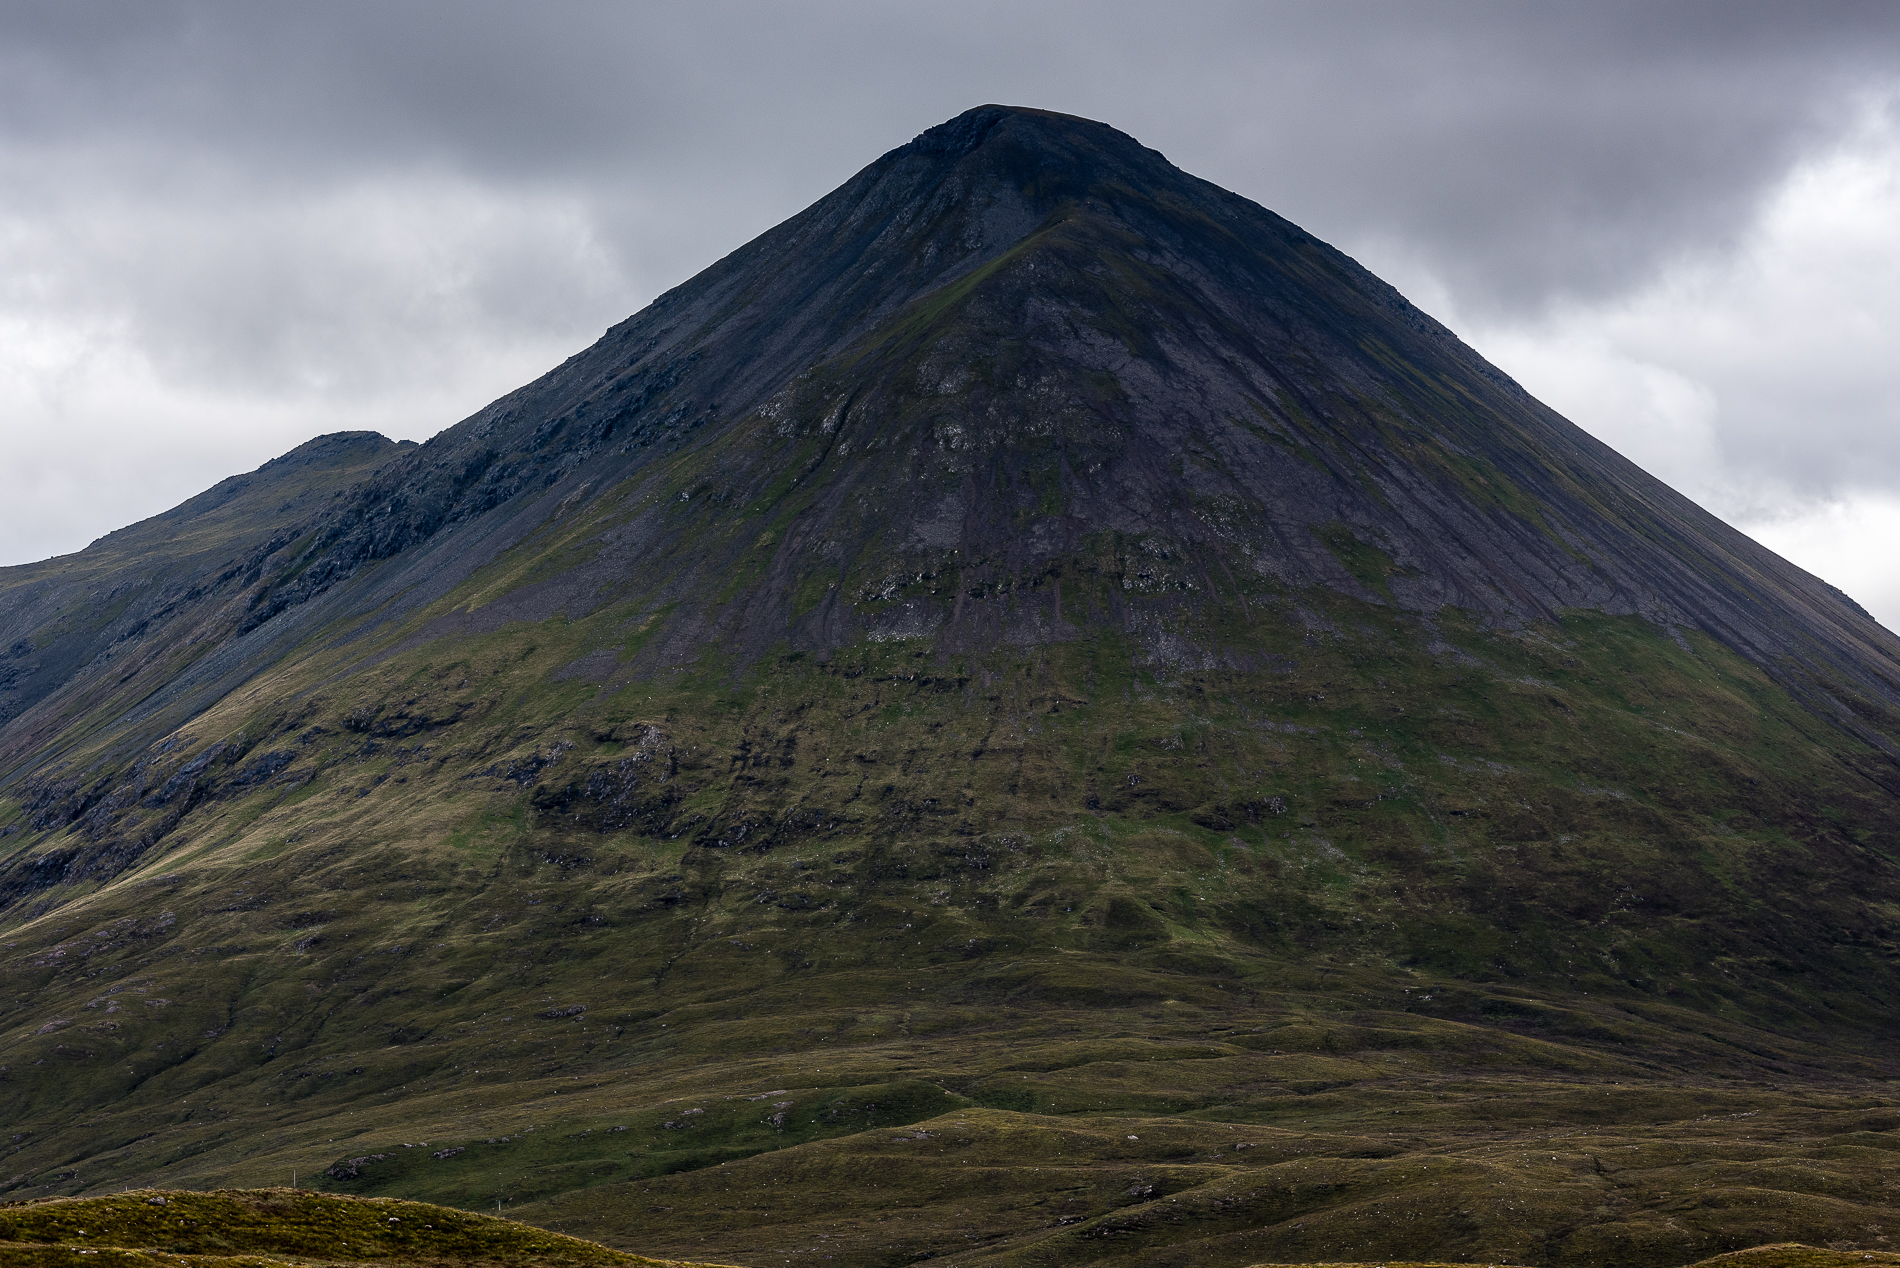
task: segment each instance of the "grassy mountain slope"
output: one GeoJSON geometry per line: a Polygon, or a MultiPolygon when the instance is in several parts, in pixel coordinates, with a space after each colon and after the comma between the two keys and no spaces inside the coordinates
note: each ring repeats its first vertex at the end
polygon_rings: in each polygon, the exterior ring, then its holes
{"type": "MultiPolygon", "coordinates": [[[[509,1212],[639,1252],[751,1261],[822,1247],[840,1263],[1243,1263],[1357,1257],[1673,1265],[1769,1241],[1889,1247],[1896,1175],[1900,644],[1841,596],[1706,516],[1555,417],[1338,253],[1096,124],[1022,111],[976,111],[902,149],[520,392],[419,448],[364,448],[363,469],[242,527],[168,628],[219,631],[162,645],[187,668],[116,696],[47,694],[0,735],[20,753],[0,816],[0,1080],[11,1195],[278,1183],[294,1168],[330,1189],[509,1212]]],[[[106,681],[101,653],[70,681],[106,681]]]]}
{"type": "MultiPolygon", "coordinates": [[[[1399,1158],[1498,1154],[1621,1119],[1630,1145],[1674,1151],[1699,1134],[1705,1168],[1776,1164],[1739,1228],[1719,1208],[1689,1220],[1660,1176],[1602,1232],[1603,1180],[1557,1191],[1528,1217],[1470,1220],[1443,1207],[1496,1184],[1496,1164],[1430,1175],[1405,1243],[1352,1243],[1388,1255],[1448,1246],[1535,1263],[1686,1259],[1784,1234],[1826,1243],[1885,1227],[1882,1146],[1895,1125],[1881,985],[1892,968],[1877,854],[1834,825],[1864,821],[1872,795],[1814,742],[1821,725],[1738,657],[1689,652],[1631,617],[1465,639],[1462,658],[1402,655],[1371,609],[1340,601],[1359,633],[1318,639],[1283,621],[1298,672],[1125,674],[1067,643],[1008,667],[932,666],[904,640],[869,646],[865,661],[686,676],[612,692],[557,674],[589,640],[581,622],[498,630],[443,665],[426,645],[387,660],[350,696],[280,721],[295,758],[268,787],[203,798],[183,849],[10,934],[9,1093],[25,1126],[14,1164],[27,1191],[80,1191],[158,1174],[175,1183],[257,1183],[295,1166],[333,1186],[572,1220],[574,1229],[653,1253],[742,1258],[759,1224],[690,1176],[817,1154],[834,1179],[794,1193],[793,1240],[840,1218],[836,1167],[869,1199],[890,1183],[879,1130],[978,1109],[1049,1132],[1075,1116],[1106,1142],[1103,1113],[1204,1124],[1203,1135],[1270,1126],[1296,1155],[1363,1156],[1369,1131],[1399,1158]],[[1870,1192],[1829,1215],[1804,1205],[1808,1178],[1841,1146],[1870,1192]],[[660,1242],[621,1194],[658,1185],[682,1224],[660,1242]],[[493,709],[433,731],[400,733],[480,684],[493,709]],[[1433,709],[1401,713],[1391,692],[1428,677],[1433,709]],[[1773,1146],[1744,1143],[1764,1114],[1783,1123],[1773,1146]],[[1618,684],[1617,708],[1584,689],[1605,677],[1618,684]]],[[[1331,1252],[1358,1206],[1306,1197],[1289,1209],[1250,1207],[1246,1220],[1321,1237],[1228,1246],[1222,1261],[1331,1252]]],[[[1141,1185],[1049,1192],[1004,1168],[996,1183],[1025,1189],[988,1234],[1015,1236],[1067,1217],[1107,1218],[1141,1185]]],[[[927,1166],[896,1195],[907,1206],[947,1180],[927,1166]]],[[[912,1217],[904,1246],[937,1245],[929,1214],[912,1217]]],[[[206,718],[270,737],[269,716],[206,718]]]]}

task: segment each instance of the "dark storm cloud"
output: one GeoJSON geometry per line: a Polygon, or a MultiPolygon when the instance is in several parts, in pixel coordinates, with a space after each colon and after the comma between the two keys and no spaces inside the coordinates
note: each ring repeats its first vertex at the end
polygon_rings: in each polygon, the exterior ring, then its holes
{"type": "Polygon", "coordinates": [[[14,142],[127,152],[238,164],[252,181],[314,182],[427,166],[499,183],[549,184],[584,193],[627,238],[657,195],[692,205],[708,233],[672,230],[678,245],[623,244],[674,275],[737,245],[715,234],[761,230],[917,130],[984,99],[1001,98],[1097,116],[1330,237],[1387,233],[1425,251],[1472,302],[1526,306],[1556,291],[1605,292],[1640,278],[1660,257],[1731,234],[1793,158],[1844,122],[1856,96],[1900,67],[1900,13],[1889,4],[1669,3],[1534,5],[1520,3],[1106,4],[1023,5],[486,3],[177,4],[18,4],[7,11],[3,110],[14,142]]]}

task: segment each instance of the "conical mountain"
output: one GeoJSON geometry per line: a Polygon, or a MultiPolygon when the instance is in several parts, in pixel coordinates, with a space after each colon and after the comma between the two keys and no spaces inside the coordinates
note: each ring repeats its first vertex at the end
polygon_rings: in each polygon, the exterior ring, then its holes
{"type": "Polygon", "coordinates": [[[0,1076],[18,1122],[12,1196],[242,1181],[296,1166],[333,1188],[519,1211],[636,1250],[739,1259],[824,1243],[841,1262],[1196,1262],[1385,1257],[1675,1264],[1761,1240],[1884,1245],[1892,1186],[1810,1199],[1835,1168],[1890,1177],[1895,1153],[1858,1139],[1891,1131],[1900,890],[1900,643],[1842,595],[1725,526],[1560,418],[1343,254],[1098,122],[983,106],[926,133],[612,330],[591,349],[421,446],[330,436],[72,556],[0,572],[5,1027],[0,1076]],[[1696,1148],[1710,1176],[1758,1166],[1757,1123],[1714,1112],[1782,1123],[1781,1178],[1686,1200],[1657,1168],[1586,1166],[1566,1143],[1526,1191],[1525,1144],[1593,1126],[1592,1157],[1696,1148]]]}

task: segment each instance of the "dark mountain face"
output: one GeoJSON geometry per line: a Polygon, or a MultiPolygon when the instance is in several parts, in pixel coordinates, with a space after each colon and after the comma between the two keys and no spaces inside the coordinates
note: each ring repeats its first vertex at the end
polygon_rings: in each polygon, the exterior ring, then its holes
{"type": "Polygon", "coordinates": [[[1496,1123],[1621,1123],[1640,1154],[1727,1101],[1718,1080],[1787,1081],[1732,1112],[1783,1115],[1789,1166],[1809,1175],[1851,1115],[1886,1114],[1900,894],[1900,644],[1842,595],[1734,532],[1573,428],[1339,252],[1099,123],[989,106],[935,128],[609,332],[596,346],[422,446],[330,436],[74,556],[0,573],[5,991],[0,1078],[21,1109],[19,1193],[72,1192],[149,1176],[205,1184],[268,1160],[326,1171],[332,1186],[486,1206],[499,1198],[636,1248],[732,1256],[800,1241],[828,1214],[731,1214],[706,1167],[807,1196],[845,1176],[860,1194],[848,1262],[968,1245],[931,1194],[986,1149],[1002,1201],[982,1237],[1036,1240],[1038,1263],[1177,1253],[1199,1262],[1390,1256],[1674,1264],[1754,1240],[1860,1241],[1888,1216],[1873,1196],[1819,1214],[1791,1185],[1766,1197],[1786,1237],[1752,1237],[1714,1200],[1685,1214],[1665,1181],[1546,1180],[1537,1203],[1496,1206],[1518,1140],[1496,1123]],[[879,1128],[924,1122],[976,1153],[894,1163],[879,1128]],[[1260,1197],[1315,1156],[1340,1173],[1303,1199],[1260,1197]],[[1422,1213],[1405,1224],[1365,1214],[1403,1183],[1422,1213]],[[217,1105],[212,1121],[178,1117],[188,1089],[217,1105]],[[1395,1142],[1391,1118],[1422,1114],[1435,1125],[1395,1142]]]}
{"type": "Polygon", "coordinates": [[[173,510],[108,535],[81,552],[36,564],[0,569],[0,623],[8,648],[0,657],[0,763],[43,762],[71,741],[75,719],[93,713],[110,718],[135,705],[205,652],[224,643],[247,617],[239,600],[261,580],[264,563],[298,541],[300,520],[325,515],[339,497],[414,444],[391,442],[375,433],[341,433],[316,439],[246,475],[233,477],[173,510]]]}

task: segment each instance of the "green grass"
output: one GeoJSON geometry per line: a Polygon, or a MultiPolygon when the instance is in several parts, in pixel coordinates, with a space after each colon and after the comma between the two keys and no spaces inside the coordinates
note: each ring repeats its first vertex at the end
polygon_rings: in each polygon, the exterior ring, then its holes
{"type": "Polygon", "coordinates": [[[550,1265],[581,1267],[589,1265],[661,1265],[673,1263],[621,1252],[512,1221],[413,1202],[356,1199],[280,1188],[202,1192],[145,1189],[105,1198],[59,1199],[0,1208],[0,1263],[27,1266],[133,1264],[255,1265],[324,1262],[393,1264],[550,1265]]]}

